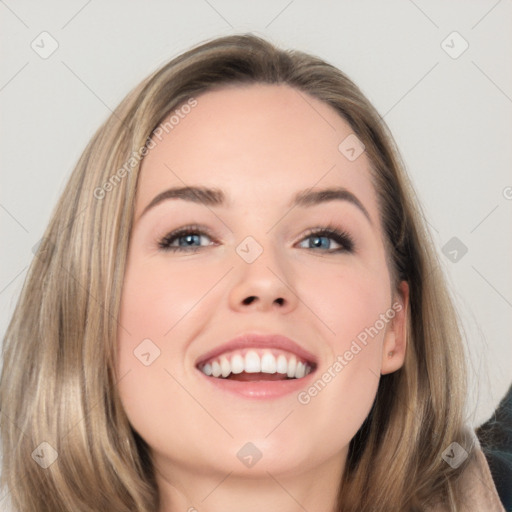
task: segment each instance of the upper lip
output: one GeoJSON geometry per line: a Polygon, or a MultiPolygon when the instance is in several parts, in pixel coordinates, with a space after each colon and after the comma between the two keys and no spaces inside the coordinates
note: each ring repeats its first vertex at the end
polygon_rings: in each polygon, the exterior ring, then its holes
{"type": "Polygon", "coordinates": [[[248,348],[271,348],[284,350],[291,353],[308,362],[315,367],[317,362],[316,357],[310,352],[291,339],[279,334],[266,334],[244,333],[223,344],[218,346],[204,354],[195,362],[197,367],[209,360],[217,357],[226,352],[239,349],[248,348]]]}

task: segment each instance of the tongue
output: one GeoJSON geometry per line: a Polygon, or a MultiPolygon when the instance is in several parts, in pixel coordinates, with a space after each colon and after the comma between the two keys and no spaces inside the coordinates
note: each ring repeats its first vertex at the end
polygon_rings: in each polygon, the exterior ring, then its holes
{"type": "Polygon", "coordinates": [[[260,373],[249,373],[243,372],[239,374],[230,374],[227,379],[239,381],[269,381],[284,380],[288,379],[287,375],[278,373],[271,374],[259,372],[260,373]]]}

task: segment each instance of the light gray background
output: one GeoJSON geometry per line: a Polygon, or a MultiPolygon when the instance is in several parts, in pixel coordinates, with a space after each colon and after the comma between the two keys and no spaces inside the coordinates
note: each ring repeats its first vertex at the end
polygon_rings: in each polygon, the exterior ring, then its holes
{"type": "Polygon", "coordinates": [[[512,230],[512,1],[358,1],[239,1],[232,0],[156,1],[0,1],[2,62],[0,73],[1,151],[0,227],[2,244],[0,278],[0,335],[4,333],[33,255],[32,248],[40,239],[69,174],[90,137],[129,90],[160,65],[191,46],[211,37],[249,31],[264,36],[284,47],[296,48],[318,55],[344,70],[362,89],[389,123],[420,197],[466,330],[471,361],[472,422],[476,425],[488,418],[511,383],[512,341],[512,230]],[[444,245],[455,236],[469,251],[454,262],[444,245]],[[49,49],[50,39],[39,35],[45,30],[58,42],[58,49],[45,60],[30,46],[49,49]],[[465,52],[453,59],[464,47],[464,40],[470,45],[465,52]]]}

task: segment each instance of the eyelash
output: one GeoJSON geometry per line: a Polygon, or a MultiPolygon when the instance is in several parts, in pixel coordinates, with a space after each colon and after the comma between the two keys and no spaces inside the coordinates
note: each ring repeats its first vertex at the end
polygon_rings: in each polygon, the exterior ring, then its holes
{"type": "MultiPolygon", "coordinates": [[[[317,238],[326,237],[330,238],[342,247],[335,249],[319,250],[322,252],[330,254],[337,253],[353,253],[355,245],[353,238],[346,232],[330,224],[321,228],[312,228],[306,232],[301,242],[309,238],[317,238]]],[[[181,228],[168,234],[157,243],[160,250],[174,252],[190,252],[194,253],[205,247],[203,246],[188,246],[190,247],[171,246],[171,243],[180,238],[188,235],[195,234],[200,236],[205,235],[213,240],[213,236],[207,230],[197,225],[189,225],[181,228]]],[[[308,247],[310,250],[315,248],[308,247]]]]}

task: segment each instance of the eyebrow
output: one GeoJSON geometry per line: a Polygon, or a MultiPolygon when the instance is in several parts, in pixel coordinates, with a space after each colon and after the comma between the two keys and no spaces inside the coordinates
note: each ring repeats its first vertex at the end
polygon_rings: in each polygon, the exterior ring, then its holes
{"type": "MultiPolygon", "coordinates": [[[[227,200],[226,196],[222,190],[217,188],[210,188],[199,186],[186,186],[167,189],[156,196],[153,199],[144,209],[139,218],[139,219],[148,211],[164,201],[174,199],[179,199],[208,206],[215,207],[227,206],[227,200]]],[[[307,189],[299,192],[295,195],[287,206],[288,208],[301,207],[306,208],[336,200],[342,201],[346,201],[356,206],[364,215],[371,224],[373,224],[369,214],[367,210],[358,198],[351,192],[345,188],[341,187],[311,190],[313,189],[307,189]]]]}
{"type": "Polygon", "coordinates": [[[341,187],[332,188],[318,189],[314,190],[310,189],[302,191],[296,194],[288,206],[293,207],[297,206],[302,207],[309,207],[335,200],[346,201],[354,205],[362,212],[369,222],[371,224],[373,224],[370,216],[367,210],[358,198],[351,192],[345,188],[341,187]]]}

